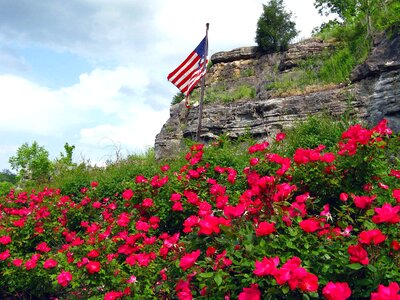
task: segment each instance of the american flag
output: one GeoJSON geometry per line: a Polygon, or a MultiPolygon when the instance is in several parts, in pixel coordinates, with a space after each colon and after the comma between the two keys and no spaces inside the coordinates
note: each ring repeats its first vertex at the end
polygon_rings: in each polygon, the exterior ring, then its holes
{"type": "Polygon", "coordinates": [[[166,78],[172,83],[187,97],[206,72],[207,58],[207,35],[188,57],[173,71],[166,78]]]}

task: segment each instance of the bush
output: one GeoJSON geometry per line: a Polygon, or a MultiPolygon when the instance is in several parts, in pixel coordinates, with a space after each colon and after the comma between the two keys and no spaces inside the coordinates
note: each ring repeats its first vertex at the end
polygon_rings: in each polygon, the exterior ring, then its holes
{"type": "MultiPolygon", "coordinates": [[[[102,187],[108,181],[91,181],[92,173],[86,178],[91,182],[72,198],[59,190],[46,188],[39,192],[11,192],[5,197],[0,197],[0,280],[8,285],[0,285],[0,298],[115,299],[241,299],[350,299],[378,298],[387,295],[392,300],[399,296],[400,250],[398,226],[400,222],[400,136],[394,136],[383,120],[377,127],[368,129],[356,124],[349,127],[328,147],[296,148],[293,155],[286,155],[286,145],[291,143],[313,147],[317,140],[292,142],[281,133],[271,143],[261,142],[243,148],[245,144],[235,144],[224,139],[213,145],[192,144],[183,159],[167,164],[150,164],[148,159],[131,160],[138,166],[112,166],[109,180],[122,177],[125,171],[133,170],[113,198],[103,197],[102,187]]],[[[110,184],[110,191],[114,191],[118,185],[110,184]]]]}
{"type": "Polygon", "coordinates": [[[298,32],[295,28],[295,23],[291,21],[292,13],[284,10],[283,0],[270,0],[267,6],[263,4],[263,12],[257,23],[256,37],[255,40],[260,50],[265,53],[272,53],[286,50],[290,41],[297,36],[298,32]]]}

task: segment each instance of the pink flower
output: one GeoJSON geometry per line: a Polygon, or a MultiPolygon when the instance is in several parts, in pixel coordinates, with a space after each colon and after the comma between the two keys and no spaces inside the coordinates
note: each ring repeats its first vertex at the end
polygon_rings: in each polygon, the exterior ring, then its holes
{"type": "Polygon", "coordinates": [[[261,297],[261,293],[259,289],[258,288],[258,284],[251,284],[249,288],[243,288],[243,291],[239,294],[238,299],[239,300],[259,300],[261,297]]]}
{"type": "Polygon", "coordinates": [[[396,282],[391,282],[387,287],[381,284],[378,287],[378,291],[376,292],[371,293],[371,300],[400,300],[399,289],[400,291],[399,284],[396,282]]]}
{"type": "Polygon", "coordinates": [[[185,271],[189,268],[193,266],[197,260],[201,253],[201,251],[199,250],[195,250],[197,251],[194,251],[185,255],[181,258],[179,266],[185,271]]]}
{"type": "Polygon", "coordinates": [[[258,225],[258,227],[256,229],[256,236],[265,236],[270,234],[276,231],[275,227],[275,223],[271,222],[273,223],[264,222],[260,222],[258,225]]]}
{"type": "Polygon", "coordinates": [[[1,236],[0,239],[0,244],[5,245],[9,244],[12,241],[10,236],[1,236]]]}
{"type": "Polygon", "coordinates": [[[57,261],[53,259],[49,259],[45,261],[43,265],[43,268],[48,269],[56,267],[58,263],[57,262],[57,261]]]}
{"type": "Polygon", "coordinates": [[[72,279],[72,274],[70,272],[66,271],[62,271],[57,277],[57,280],[60,285],[64,287],[67,286],[72,279]]]}
{"type": "Polygon", "coordinates": [[[392,207],[392,205],[388,203],[385,203],[381,208],[377,207],[374,209],[376,214],[372,217],[372,221],[377,224],[382,223],[390,223],[394,224],[400,222],[399,211],[400,213],[400,205],[392,207]]]}
{"type": "Polygon", "coordinates": [[[122,198],[125,200],[129,200],[133,197],[134,193],[131,189],[127,189],[129,190],[125,190],[122,194],[122,198]]]}
{"type": "Polygon", "coordinates": [[[100,271],[101,267],[100,263],[95,261],[89,261],[86,265],[86,267],[87,271],[91,274],[98,273],[100,271]]]}
{"type": "Polygon", "coordinates": [[[360,263],[364,265],[370,264],[369,263],[368,253],[363,249],[361,245],[350,245],[348,248],[348,253],[350,256],[350,262],[353,263],[360,263]]]}
{"type": "Polygon", "coordinates": [[[130,277],[127,281],[129,283],[136,283],[137,279],[136,276],[133,275],[131,276],[130,277]]]}
{"type": "Polygon", "coordinates": [[[320,228],[320,222],[316,220],[312,219],[308,219],[300,222],[299,225],[305,232],[314,232],[320,228]]]}
{"type": "Polygon", "coordinates": [[[327,300],[344,300],[348,299],[351,295],[351,290],[347,282],[338,282],[334,283],[332,282],[328,282],[328,284],[323,288],[322,292],[324,296],[327,300]]]}
{"type": "Polygon", "coordinates": [[[372,244],[376,245],[386,240],[386,236],[378,229],[372,229],[374,230],[369,230],[361,232],[359,235],[359,242],[360,242],[364,244],[369,244],[374,243],[372,244]]]}
{"type": "Polygon", "coordinates": [[[252,272],[256,275],[259,276],[274,275],[277,271],[277,267],[279,263],[279,257],[272,258],[268,258],[264,257],[262,261],[256,261],[255,264],[255,270],[252,272]]]}

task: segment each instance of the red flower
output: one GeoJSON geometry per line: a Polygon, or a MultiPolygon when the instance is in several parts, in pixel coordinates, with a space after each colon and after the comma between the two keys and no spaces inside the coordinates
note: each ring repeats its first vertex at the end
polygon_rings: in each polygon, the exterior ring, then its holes
{"type": "Polygon", "coordinates": [[[91,181],[91,186],[92,188],[96,188],[98,186],[98,182],[94,181],[92,183],[91,181]]]}
{"type": "Polygon", "coordinates": [[[86,267],[87,271],[91,274],[98,273],[100,271],[101,267],[100,263],[95,261],[89,261],[86,265],[86,267]]]}
{"type": "Polygon", "coordinates": [[[165,172],[169,170],[170,168],[170,166],[168,165],[164,165],[160,167],[160,170],[163,172],[165,172]]]}
{"type": "Polygon", "coordinates": [[[399,284],[396,282],[391,282],[387,287],[381,284],[378,286],[378,290],[377,292],[371,293],[371,300],[400,300],[399,289],[400,291],[399,284]]]}
{"type": "Polygon", "coordinates": [[[327,300],[344,300],[348,299],[351,295],[351,290],[347,282],[339,282],[335,283],[331,282],[327,282],[329,283],[323,288],[322,292],[324,296],[327,300]]]}
{"type": "Polygon", "coordinates": [[[360,263],[364,265],[370,264],[369,263],[368,253],[363,249],[361,245],[350,245],[348,248],[348,252],[350,256],[350,262],[353,263],[360,263]]]}
{"type": "Polygon", "coordinates": [[[251,158],[249,162],[251,166],[254,166],[258,164],[259,162],[259,158],[253,157],[255,158],[251,158]]]}
{"type": "Polygon", "coordinates": [[[387,203],[385,203],[381,208],[377,207],[374,209],[376,214],[372,217],[372,221],[377,224],[382,223],[390,223],[394,224],[400,222],[399,211],[400,213],[400,206],[396,206],[392,207],[392,205],[387,203]]]}
{"type": "Polygon", "coordinates": [[[391,247],[396,251],[400,250],[400,244],[397,240],[393,240],[391,244],[391,247]]]}
{"type": "Polygon", "coordinates": [[[121,292],[113,291],[109,291],[111,292],[107,292],[104,296],[104,300],[115,300],[120,298],[123,297],[123,293],[121,292]]]}
{"type": "Polygon", "coordinates": [[[270,234],[276,231],[275,227],[275,223],[271,222],[273,223],[264,222],[260,222],[258,225],[258,227],[256,229],[256,236],[265,236],[270,234]]]}
{"type": "Polygon", "coordinates": [[[36,250],[40,251],[41,252],[45,252],[43,253],[51,251],[51,249],[47,244],[46,242],[42,242],[38,244],[36,248],[36,250]]]}
{"type": "Polygon", "coordinates": [[[243,204],[239,204],[235,206],[228,206],[230,205],[225,206],[223,210],[224,210],[224,214],[229,218],[235,217],[239,217],[243,214],[245,210],[245,206],[243,204]]]}
{"type": "Polygon", "coordinates": [[[143,200],[142,205],[144,207],[152,207],[153,205],[153,200],[151,198],[147,198],[143,200]]]}
{"type": "Polygon", "coordinates": [[[353,196],[353,200],[355,204],[355,206],[361,209],[365,209],[366,207],[370,206],[370,205],[376,197],[376,195],[371,195],[373,196],[353,196]]]}
{"type": "Polygon", "coordinates": [[[252,272],[256,275],[259,276],[274,275],[277,271],[277,267],[279,263],[279,257],[272,258],[268,258],[264,257],[262,261],[256,261],[255,264],[255,270],[252,272]]]}
{"type": "Polygon", "coordinates": [[[284,138],[285,140],[286,134],[284,133],[280,132],[276,134],[275,140],[278,142],[283,140],[284,138]]]}
{"type": "Polygon", "coordinates": [[[125,227],[129,225],[130,219],[130,215],[128,213],[124,212],[122,213],[118,216],[117,224],[122,227],[125,227]]]}
{"type": "Polygon", "coordinates": [[[5,245],[9,244],[12,241],[10,236],[1,236],[0,239],[0,244],[5,245]]]}
{"type": "Polygon", "coordinates": [[[183,256],[180,261],[180,263],[179,265],[184,271],[193,266],[196,261],[200,255],[201,251],[200,250],[196,250],[183,256]]]}
{"type": "Polygon", "coordinates": [[[17,258],[13,260],[12,263],[14,266],[19,267],[22,265],[23,261],[22,259],[17,258]]]}
{"type": "Polygon", "coordinates": [[[183,206],[181,202],[178,201],[174,203],[172,207],[172,210],[175,211],[183,211],[183,206]]]}
{"type": "Polygon", "coordinates": [[[127,189],[129,190],[125,190],[122,194],[122,198],[126,200],[130,200],[133,197],[134,193],[131,189],[127,189]]]}
{"type": "Polygon", "coordinates": [[[318,278],[316,275],[309,273],[307,273],[307,274],[304,278],[300,279],[300,281],[298,285],[299,289],[305,292],[316,292],[318,289],[318,278]]]}
{"type": "Polygon", "coordinates": [[[64,287],[67,286],[72,279],[72,274],[70,272],[66,271],[62,271],[57,277],[57,280],[60,285],[64,287]]]}
{"type": "Polygon", "coordinates": [[[348,199],[348,194],[343,192],[342,192],[339,197],[341,201],[346,202],[348,199]]]}
{"type": "Polygon", "coordinates": [[[250,284],[252,285],[248,288],[243,288],[243,292],[240,293],[238,297],[238,300],[259,300],[261,297],[261,293],[259,289],[258,288],[258,284],[250,284]]]}
{"type": "Polygon", "coordinates": [[[400,179],[400,170],[397,170],[391,169],[389,176],[393,176],[400,179]]]}
{"type": "Polygon", "coordinates": [[[359,234],[359,242],[360,242],[364,244],[369,244],[373,243],[375,245],[381,243],[386,240],[386,236],[378,229],[374,229],[372,230],[364,231],[359,234]]]}
{"type": "Polygon", "coordinates": [[[312,219],[306,219],[308,220],[304,220],[299,223],[300,227],[306,232],[314,232],[320,228],[320,222],[316,220],[312,219]]]}
{"type": "Polygon", "coordinates": [[[397,203],[400,203],[400,189],[394,189],[392,193],[392,196],[396,199],[397,203]]]}
{"type": "Polygon", "coordinates": [[[0,253],[0,261],[4,261],[5,260],[9,257],[10,257],[10,249],[9,251],[8,249],[0,253]]]}
{"type": "Polygon", "coordinates": [[[95,249],[91,250],[89,253],[88,251],[87,257],[91,258],[95,258],[99,256],[101,254],[95,249]]]}
{"type": "Polygon", "coordinates": [[[57,261],[53,259],[49,259],[45,261],[43,265],[43,268],[48,269],[56,267],[58,263],[57,262],[57,261]]]}

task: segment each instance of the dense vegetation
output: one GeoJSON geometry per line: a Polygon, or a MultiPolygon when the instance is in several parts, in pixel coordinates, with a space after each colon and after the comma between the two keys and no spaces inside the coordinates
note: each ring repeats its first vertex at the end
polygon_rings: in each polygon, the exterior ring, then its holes
{"type": "Polygon", "coordinates": [[[76,165],[54,174],[47,188],[40,183],[33,191],[13,191],[0,198],[0,282],[0,298],[28,299],[38,298],[79,299],[305,299],[316,298],[335,299],[399,299],[400,237],[399,233],[400,213],[400,136],[393,134],[384,121],[371,130],[344,121],[336,122],[325,116],[313,116],[267,142],[256,143],[249,138],[234,142],[223,138],[211,145],[190,144],[188,153],[169,161],[155,161],[151,151],[144,156],[134,156],[102,168],[76,165]]]}

